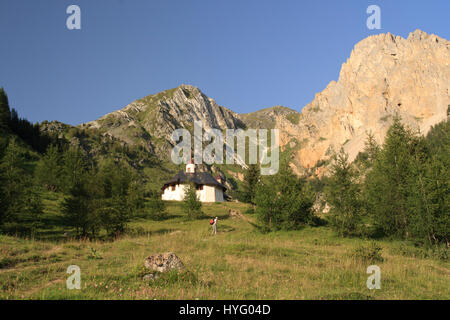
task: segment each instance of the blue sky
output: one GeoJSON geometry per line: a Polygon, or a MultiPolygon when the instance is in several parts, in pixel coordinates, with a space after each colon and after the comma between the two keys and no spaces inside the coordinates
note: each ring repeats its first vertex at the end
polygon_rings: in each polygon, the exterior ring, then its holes
{"type": "Polygon", "coordinates": [[[72,124],[87,122],[126,105],[137,98],[178,86],[183,83],[197,86],[220,104],[240,113],[250,112],[276,105],[283,105],[299,111],[332,80],[337,80],[342,63],[346,61],[354,45],[369,35],[388,32],[405,37],[417,28],[450,39],[450,1],[363,1],[318,1],[190,0],[0,0],[0,84],[8,93],[11,106],[17,109],[20,115],[32,121],[57,120],[72,124]],[[66,9],[71,3],[81,7],[82,30],[67,30],[66,25],[66,9]],[[371,3],[381,7],[381,30],[369,30],[366,26],[367,16],[366,9],[371,3]]]}

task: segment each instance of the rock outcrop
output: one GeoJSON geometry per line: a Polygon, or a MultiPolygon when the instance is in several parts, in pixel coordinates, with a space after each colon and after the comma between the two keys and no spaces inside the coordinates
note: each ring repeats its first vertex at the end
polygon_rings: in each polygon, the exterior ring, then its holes
{"type": "Polygon", "coordinates": [[[185,269],[184,265],[180,259],[172,252],[160,254],[155,254],[144,259],[144,267],[150,271],[164,273],[173,270],[181,270],[185,269]]]}
{"type": "Polygon", "coordinates": [[[435,124],[446,119],[448,106],[450,105],[450,42],[435,35],[429,35],[417,29],[406,39],[389,33],[372,36],[362,41],[355,46],[347,62],[343,64],[338,81],[331,81],[323,92],[317,94],[313,101],[302,110],[300,121],[294,136],[305,143],[297,150],[296,158],[302,167],[312,167],[319,161],[325,159],[332,150],[337,150],[343,145],[352,160],[363,149],[367,132],[372,132],[378,142],[382,142],[394,114],[398,113],[406,124],[425,133],[435,124]]]}
{"type": "Polygon", "coordinates": [[[142,98],[131,103],[123,109],[110,113],[94,121],[81,125],[86,128],[96,128],[132,145],[139,144],[163,158],[169,155],[170,148],[174,143],[171,138],[172,132],[176,129],[184,128],[189,130],[193,129],[194,121],[201,121],[204,128],[214,128],[223,129],[244,127],[242,123],[234,112],[224,107],[217,105],[215,101],[205,95],[196,87],[189,85],[182,85],[176,88],[167,90],[160,93],[142,98]]]}

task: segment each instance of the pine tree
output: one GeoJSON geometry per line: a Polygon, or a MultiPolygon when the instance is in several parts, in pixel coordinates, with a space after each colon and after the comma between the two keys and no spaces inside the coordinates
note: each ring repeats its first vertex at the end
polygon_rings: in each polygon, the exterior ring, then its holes
{"type": "Polygon", "coordinates": [[[150,194],[150,198],[148,202],[149,214],[150,218],[154,219],[155,220],[163,220],[167,215],[165,202],[161,199],[161,196],[159,192],[155,191],[151,191],[150,194]]]}
{"type": "Polygon", "coordinates": [[[187,215],[188,219],[195,219],[199,218],[204,215],[203,214],[201,210],[202,206],[201,202],[198,198],[196,192],[196,188],[194,183],[189,183],[189,184],[185,189],[183,204],[183,206],[184,210],[187,215]]]}
{"type": "Polygon", "coordinates": [[[272,177],[265,177],[257,187],[255,196],[256,212],[258,220],[262,225],[262,229],[265,231],[268,231],[280,229],[283,221],[283,210],[285,204],[280,196],[280,195],[275,183],[273,183],[275,179],[272,177]]]}
{"type": "Polygon", "coordinates": [[[260,170],[258,165],[254,164],[250,164],[248,168],[245,172],[244,174],[243,189],[243,193],[242,200],[245,202],[249,203],[254,204],[257,183],[260,181],[260,170]]]}
{"type": "Polygon", "coordinates": [[[450,187],[450,178],[448,174],[448,169],[450,166],[450,125],[447,120],[431,129],[426,139],[421,141],[427,146],[420,149],[423,150],[426,148],[426,152],[420,153],[416,153],[412,166],[413,174],[410,181],[408,204],[411,218],[411,234],[417,238],[422,239],[429,245],[437,245],[442,242],[448,245],[450,237],[450,215],[448,215],[450,187]]]}
{"type": "Polygon", "coordinates": [[[380,151],[380,146],[376,141],[373,134],[370,132],[367,133],[367,138],[365,142],[365,146],[363,151],[358,153],[358,154],[354,162],[356,168],[360,171],[359,175],[364,176],[367,171],[371,169],[380,151]]]}
{"type": "Polygon", "coordinates": [[[380,147],[376,141],[374,136],[373,133],[369,132],[368,134],[367,132],[367,139],[365,143],[365,148],[364,150],[368,157],[368,161],[370,165],[374,165],[373,164],[375,160],[378,156],[380,151],[380,147]]]}
{"type": "Polygon", "coordinates": [[[132,213],[132,215],[136,215],[138,212],[144,208],[144,192],[142,187],[142,183],[135,178],[130,182],[127,193],[127,201],[126,201],[132,213]]]}
{"type": "Polygon", "coordinates": [[[18,221],[21,212],[23,208],[23,199],[24,191],[30,183],[30,178],[25,168],[25,160],[22,149],[20,147],[16,138],[15,137],[10,140],[0,164],[0,171],[2,174],[2,184],[0,187],[4,197],[1,204],[4,210],[0,215],[1,219],[0,224],[9,221],[18,221]]]}
{"type": "Polygon", "coordinates": [[[88,163],[79,149],[72,147],[63,153],[62,160],[63,164],[62,175],[62,183],[63,191],[68,192],[77,184],[81,184],[85,174],[88,168],[88,163]]]}
{"type": "Polygon", "coordinates": [[[411,234],[417,238],[422,239],[429,245],[436,245],[440,242],[448,243],[450,232],[450,216],[448,213],[449,204],[448,195],[450,191],[448,173],[448,167],[449,163],[447,161],[447,166],[436,157],[433,157],[424,164],[416,164],[414,169],[418,179],[411,181],[410,195],[408,204],[411,216],[411,234]]]}
{"type": "Polygon", "coordinates": [[[0,228],[3,224],[3,223],[7,221],[9,217],[9,209],[8,211],[11,201],[11,200],[8,196],[5,189],[6,184],[6,179],[3,173],[3,170],[0,170],[0,228]]]}
{"type": "Polygon", "coordinates": [[[357,181],[357,173],[348,160],[348,154],[341,148],[340,152],[334,157],[334,161],[331,168],[331,173],[325,193],[327,202],[330,206],[330,214],[332,225],[341,236],[353,235],[357,233],[361,222],[362,207],[361,192],[359,184],[357,181]]]}
{"type": "Polygon", "coordinates": [[[365,181],[365,189],[367,209],[376,225],[383,230],[386,235],[395,235],[403,237],[409,237],[410,214],[408,209],[409,185],[413,171],[411,166],[414,155],[417,151],[418,146],[416,136],[407,128],[401,122],[400,117],[395,116],[392,124],[387,133],[382,149],[374,163],[372,170],[367,175],[365,181]]]}
{"type": "Polygon", "coordinates": [[[92,219],[90,219],[89,214],[93,212],[92,207],[92,200],[89,192],[86,187],[80,179],[74,183],[74,185],[70,188],[68,196],[64,200],[62,204],[62,211],[64,219],[65,224],[75,228],[77,235],[84,237],[88,236],[90,231],[92,231],[92,219]]]}
{"type": "Polygon", "coordinates": [[[130,221],[131,215],[131,210],[126,201],[126,198],[122,196],[114,196],[111,198],[103,199],[99,201],[96,201],[96,211],[99,215],[94,215],[94,217],[99,217],[99,222],[106,230],[109,235],[113,236],[117,236],[124,233],[128,222],[130,221]]]}
{"type": "Polygon", "coordinates": [[[279,172],[275,175],[266,177],[257,185],[255,196],[256,211],[259,222],[262,223],[263,229],[267,231],[281,229],[297,229],[302,226],[311,221],[313,216],[312,208],[314,201],[313,193],[306,183],[298,178],[291,170],[288,159],[284,159],[280,164],[279,172]]]}
{"type": "Polygon", "coordinates": [[[9,103],[8,98],[3,88],[0,88],[0,132],[8,132],[9,130],[9,124],[11,116],[9,103]]]}
{"type": "Polygon", "coordinates": [[[282,214],[282,222],[281,227],[285,229],[296,229],[310,221],[313,215],[312,212],[312,208],[314,200],[313,195],[305,180],[300,179],[294,174],[287,158],[281,161],[278,174],[274,176],[278,194],[280,198],[280,202],[283,203],[282,214]]]}
{"type": "Polygon", "coordinates": [[[92,166],[90,169],[87,161],[79,150],[75,148],[72,148],[63,153],[63,189],[67,195],[61,205],[65,224],[75,228],[78,236],[85,237],[95,237],[103,226],[103,223],[100,217],[101,210],[104,206],[103,199],[103,190],[97,174],[92,166]]]}
{"type": "Polygon", "coordinates": [[[128,164],[121,162],[116,163],[111,160],[103,163],[97,175],[97,181],[96,186],[100,188],[98,198],[95,202],[95,209],[99,214],[103,227],[107,230],[108,234],[116,236],[125,232],[126,227],[132,216],[136,214],[137,210],[142,209],[144,204],[143,193],[141,186],[136,177],[132,172],[128,164]]]}
{"type": "Polygon", "coordinates": [[[23,198],[24,202],[24,207],[20,217],[20,223],[24,225],[30,232],[30,236],[34,237],[39,226],[40,226],[42,214],[44,209],[42,202],[39,191],[33,187],[29,187],[25,189],[23,198]]]}
{"type": "Polygon", "coordinates": [[[107,160],[101,166],[98,175],[104,190],[104,197],[109,198],[116,196],[127,197],[130,191],[130,187],[132,183],[136,178],[133,174],[128,164],[122,161],[116,163],[112,160],[107,160]]]}
{"type": "Polygon", "coordinates": [[[40,185],[43,185],[47,190],[52,191],[56,191],[60,189],[61,183],[61,176],[63,171],[62,164],[61,154],[59,151],[57,146],[50,145],[47,150],[43,157],[39,161],[36,168],[35,175],[40,185]]]}

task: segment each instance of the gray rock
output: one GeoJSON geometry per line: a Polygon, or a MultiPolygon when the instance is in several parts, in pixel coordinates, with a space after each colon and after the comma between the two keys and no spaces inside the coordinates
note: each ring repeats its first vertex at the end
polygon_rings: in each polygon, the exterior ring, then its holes
{"type": "Polygon", "coordinates": [[[241,212],[238,210],[230,209],[229,212],[230,217],[233,218],[241,217],[241,212]]]}
{"type": "Polygon", "coordinates": [[[144,261],[144,264],[146,268],[152,271],[155,271],[163,273],[173,270],[181,270],[185,268],[181,260],[172,252],[160,254],[155,254],[146,258],[144,261]]]}

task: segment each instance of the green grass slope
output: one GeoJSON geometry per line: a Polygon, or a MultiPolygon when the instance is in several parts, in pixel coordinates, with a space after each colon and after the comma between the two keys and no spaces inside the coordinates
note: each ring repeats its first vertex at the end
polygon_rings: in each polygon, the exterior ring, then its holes
{"type": "MultiPolygon", "coordinates": [[[[130,223],[130,234],[114,241],[89,241],[63,238],[63,227],[40,231],[41,240],[26,239],[10,236],[0,236],[0,299],[446,299],[450,298],[449,283],[450,267],[448,262],[424,257],[422,253],[412,245],[396,241],[378,241],[383,261],[364,261],[354,257],[353,252],[367,241],[358,239],[346,239],[338,237],[327,227],[308,227],[299,231],[279,232],[263,234],[258,230],[254,215],[246,215],[242,218],[231,218],[228,214],[230,208],[245,212],[247,205],[239,203],[216,203],[203,205],[206,219],[187,221],[179,203],[172,202],[168,204],[168,218],[160,222],[137,218],[130,223]],[[189,272],[181,274],[170,273],[154,282],[142,281],[144,258],[150,254],[174,251],[183,261],[189,272]],[[366,268],[371,264],[377,264],[381,269],[381,290],[369,290],[366,286],[367,277],[366,268]],[[75,264],[81,268],[81,290],[70,290],[66,289],[67,267],[75,264]],[[208,221],[211,216],[219,216],[218,234],[213,237],[208,221]]],[[[57,219],[59,196],[48,196],[46,200],[46,219],[57,219]]]]}

